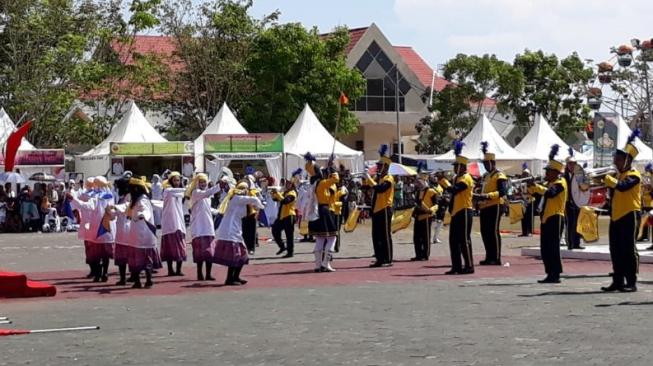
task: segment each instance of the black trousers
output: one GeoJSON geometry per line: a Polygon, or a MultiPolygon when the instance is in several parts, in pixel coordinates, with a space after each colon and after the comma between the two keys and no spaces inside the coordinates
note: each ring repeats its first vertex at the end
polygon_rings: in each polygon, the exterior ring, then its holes
{"type": "Polygon", "coordinates": [[[335,215],[336,221],[337,230],[336,235],[336,242],[334,250],[334,252],[339,253],[340,249],[341,239],[341,233],[342,219],[342,215],[335,215]]]}
{"type": "Polygon", "coordinates": [[[450,254],[451,256],[452,270],[459,271],[463,269],[462,263],[464,260],[465,268],[473,268],[473,258],[471,237],[471,233],[473,218],[473,209],[463,209],[455,214],[451,219],[449,238],[450,254]]]}
{"type": "Polygon", "coordinates": [[[632,211],[616,221],[611,221],[609,228],[609,246],[613,269],[613,278],[615,283],[619,284],[623,284],[624,278],[629,285],[636,284],[636,276],[638,272],[639,258],[636,246],[636,237],[639,226],[640,216],[640,212],[632,211]]]}
{"type": "Polygon", "coordinates": [[[565,218],[567,230],[566,233],[567,233],[566,238],[568,248],[572,249],[580,247],[580,241],[581,237],[576,230],[578,218],[581,209],[574,204],[567,202],[565,210],[565,218]]]}
{"type": "Polygon", "coordinates": [[[499,228],[501,216],[501,205],[495,205],[480,210],[480,229],[486,255],[486,260],[499,262],[501,259],[501,239],[499,231],[499,228]]]}
{"type": "MultiPolygon", "coordinates": [[[[638,236],[638,241],[648,241],[651,237],[651,232],[652,226],[645,224],[643,228],[642,229],[641,236],[638,231],[639,238],[638,236]]],[[[643,207],[642,209],[642,213],[640,217],[640,220],[642,216],[643,217],[645,212],[650,212],[653,208],[649,207],[643,207]]],[[[640,225],[641,225],[641,221],[640,221],[640,225]]]]}
{"type": "Polygon", "coordinates": [[[521,221],[522,231],[522,235],[530,235],[533,233],[534,215],[534,211],[533,202],[531,202],[526,204],[525,209],[524,216],[521,221]]]}
{"type": "Polygon", "coordinates": [[[430,256],[431,221],[432,222],[431,218],[419,220],[415,217],[414,223],[413,240],[415,251],[415,257],[418,259],[424,259],[428,260],[430,256]]]}
{"type": "Polygon", "coordinates": [[[372,238],[375,258],[378,263],[387,264],[392,263],[393,257],[393,246],[391,232],[392,208],[389,207],[372,214],[372,238]]]}
{"type": "Polygon", "coordinates": [[[294,254],[294,230],[295,216],[291,215],[281,219],[277,219],[273,224],[271,229],[273,237],[276,243],[280,249],[285,248],[287,249],[287,253],[291,255],[294,254]],[[282,237],[282,233],[286,233],[285,234],[286,239],[285,246],[282,237]]]}
{"type": "Polygon", "coordinates": [[[545,223],[542,223],[540,227],[540,245],[541,255],[544,265],[546,274],[553,277],[558,278],[562,271],[562,263],[560,255],[560,241],[562,234],[564,218],[559,215],[555,215],[548,218],[545,223]]]}
{"type": "Polygon", "coordinates": [[[243,239],[248,251],[255,251],[256,243],[256,215],[250,215],[242,218],[242,233],[243,239]]]}

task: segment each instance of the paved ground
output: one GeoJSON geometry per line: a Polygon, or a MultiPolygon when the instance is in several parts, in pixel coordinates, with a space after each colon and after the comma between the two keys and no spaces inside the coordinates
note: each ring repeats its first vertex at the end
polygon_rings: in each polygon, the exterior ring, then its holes
{"type": "MultiPolygon", "coordinates": [[[[251,282],[245,288],[225,288],[216,283],[195,283],[191,277],[170,279],[158,277],[152,290],[119,289],[79,278],[85,271],[81,246],[71,234],[0,235],[0,268],[20,271],[56,283],[61,293],[53,299],[0,300],[0,316],[11,316],[15,328],[35,328],[98,324],[102,329],[94,332],[6,337],[0,340],[0,365],[176,365],[187,362],[202,365],[598,365],[609,364],[651,365],[648,335],[653,324],[649,312],[653,303],[653,265],[642,265],[640,291],[633,294],[606,294],[596,291],[608,281],[609,263],[572,260],[565,261],[565,277],[561,285],[536,285],[535,280],[542,277],[542,265],[536,259],[519,257],[517,247],[537,245],[538,237],[524,238],[504,235],[506,267],[478,267],[474,276],[442,276],[448,264],[446,244],[433,246],[433,261],[416,263],[401,261],[391,268],[366,269],[370,254],[369,227],[364,226],[344,239],[343,251],[334,265],[340,270],[332,274],[311,274],[310,244],[298,244],[300,254],[291,260],[274,259],[275,246],[263,243],[252,265],[244,270],[251,282]]],[[[396,235],[396,258],[405,259],[412,257],[411,232],[407,230],[396,235]]],[[[475,260],[483,259],[481,240],[474,234],[475,260]]],[[[219,279],[224,276],[224,268],[217,267],[219,279]]],[[[186,274],[194,273],[189,265],[186,274]]]]}

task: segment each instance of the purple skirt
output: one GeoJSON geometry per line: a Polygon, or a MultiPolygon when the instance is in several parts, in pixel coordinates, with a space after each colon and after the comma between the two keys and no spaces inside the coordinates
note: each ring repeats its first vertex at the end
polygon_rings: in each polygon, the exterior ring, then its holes
{"type": "Polygon", "coordinates": [[[132,247],[131,247],[127,245],[115,243],[114,256],[114,264],[117,266],[124,265],[128,264],[128,260],[132,247]]]}
{"type": "Polygon", "coordinates": [[[213,262],[219,264],[230,267],[241,267],[249,263],[249,259],[247,249],[245,245],[241,242],[237,242],[222,240],[217,240],[215,246],[215,252],[213,256],[213,262]]]}
{"type": "Polygon", "coordinates": [[[132,273],[138,273],[144,270],[149,270],[162,268],[162,266],[158,250],[155,248],[131,248],[130,253],[128,260],[129,268],[132,273]]]}
{"type": "Polygon", "coordinates": [[[85,241],[86,264],[98,264],[102,259],[107,260],[113,258],[113,243],[96,243],[88,241],[85,241]]]}
{"type": "Polygon", "coordinates": [[[213,242],[214,236],[200,236],[192,239],[192,243],[193,261],[195,263],[204,262],[213,260],[215,244],[213,242]]]}
{"type": "Polygon", "coordinates": [[[185,238],[185,234],[179,230],[174,233],[166,234],[162,236],[161,243],[161,261],[186,261],[187,259],[186,247],[185,238]]]}

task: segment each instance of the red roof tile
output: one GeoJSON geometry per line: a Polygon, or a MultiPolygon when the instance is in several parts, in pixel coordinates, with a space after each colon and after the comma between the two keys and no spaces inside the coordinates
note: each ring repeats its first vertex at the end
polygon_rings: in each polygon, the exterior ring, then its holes
{"type": "MultiPolygon", "coordinates": [[[[427,88],[431,86],[433,74],[433,70],[412,47],[404,46],[394,46],[394,48],[399,54],[405,63],[414,73],[425,88],[427,88]]],[[[436,75],[434,83],[434,89],[437,91],[441,91],[444,87],[450,83],[450,82],[443,78],[436,75]]]]}
{"type": "Polygon", "coordinates": [[[168,36],[158,36],[138,35],[134,37],[134,44],[122,44],[116,41],[112,43],[112,47],[118,54],[121,61],[128,65],[133,64],[133,53],[146,55],[153,54],[159,56],[173,71],[177,71],[183,68],[183,64],[180,60],[176,59],[173,55],[176,49],[176,45],[173,38],[168,36]]]}
{"type": "Polygon", "coordinates": [[[354,47],[363,36],[368,29],[370,27],[360,27],[362,28],[358,28],[350,29],[349,32],[350,38],[350,42],[346,48],[346,50],[345,51],[347,55],[354,47]]]}

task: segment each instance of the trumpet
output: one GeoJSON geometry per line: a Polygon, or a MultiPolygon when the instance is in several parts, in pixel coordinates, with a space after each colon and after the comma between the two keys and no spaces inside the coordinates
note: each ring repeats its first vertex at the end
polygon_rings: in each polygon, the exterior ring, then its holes
{"type": "Polygon", "coordinates": [[[606,176],[607,175],[613,174],[617,173],[617,171],[614,167],[611,166],[607,167],[591,168],[583,169],[586,178],[591,179],[601,178],[606,176]]]}

